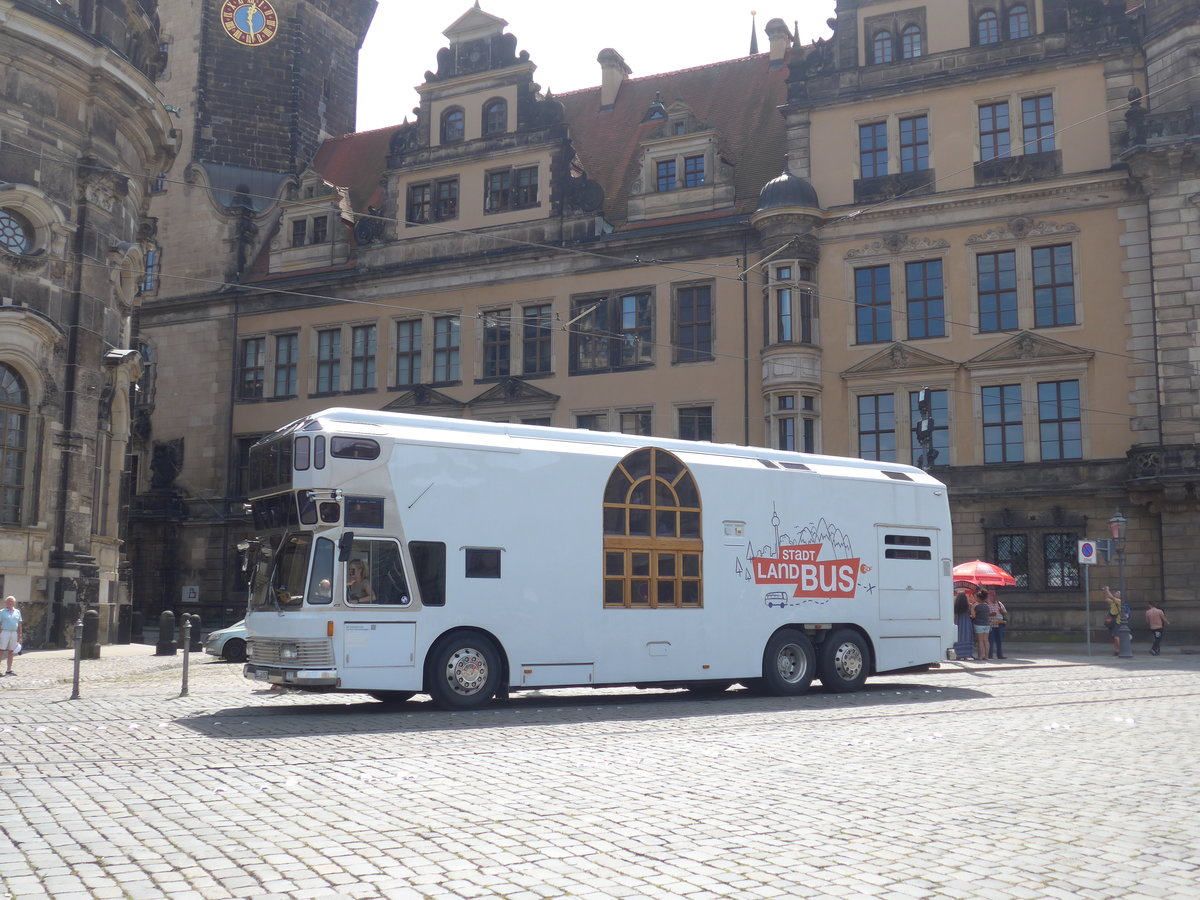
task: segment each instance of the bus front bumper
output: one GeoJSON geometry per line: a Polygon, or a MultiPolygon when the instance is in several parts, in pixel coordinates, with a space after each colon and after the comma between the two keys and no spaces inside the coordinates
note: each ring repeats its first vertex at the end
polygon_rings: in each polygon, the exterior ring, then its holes
{"type": "Polygon", "coordinates": [[[246,663],[243,670],[244,677],[251,680],[287,686],[335,688],[340,685],[340,679],[335,669],[289,669],[246,663]]]}

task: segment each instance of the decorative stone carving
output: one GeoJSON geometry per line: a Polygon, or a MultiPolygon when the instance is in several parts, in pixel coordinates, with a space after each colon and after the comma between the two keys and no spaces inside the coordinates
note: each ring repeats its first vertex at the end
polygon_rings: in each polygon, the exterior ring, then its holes
{"type": "Polygon", "coordinates": [[[1026,217],[1016,217],[1008,222],[980,234],[971,235],[966,242],[968,246],[997,242],[1008,242],[1039,238],[1054,235],[1076,234],[1080,232],[1079,227],[1073,223],[1058,223],[1047,221],[1034,222],[1026,217]]]}
{"type": "Polygon", "coordinates": [[[902,233],[893,233],[860,249],[853,249],[847,252],[845,258],[850,259],[875,256],[890,255],[900,253],[948,250],[951,246],[945,239],[914,238],[902,233]]]}

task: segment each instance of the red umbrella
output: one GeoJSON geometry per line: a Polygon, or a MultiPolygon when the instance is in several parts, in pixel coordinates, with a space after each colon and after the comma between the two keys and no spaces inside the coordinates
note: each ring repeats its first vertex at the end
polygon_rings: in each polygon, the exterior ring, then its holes
{"type": "Polygon", "coordinates": [[[954,566],[953,577],[955,581],[966,581],[977,585],[992,586],[1016,586],[1016,579],[1005,570],[997,565],[980,560],[975,560],[954,566]]]}

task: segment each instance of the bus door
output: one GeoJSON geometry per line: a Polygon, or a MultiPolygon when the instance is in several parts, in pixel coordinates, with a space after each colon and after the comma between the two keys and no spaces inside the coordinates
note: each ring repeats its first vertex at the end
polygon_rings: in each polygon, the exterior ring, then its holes
{"type": "Polygon", "coordinates": [[[880,621],[914,620],[936,620],[942,618],[943,605],[950,600],[941,596],[940,560],[938,542],[939,530],[908,526],[876,525],[878,560],[877,575],[880,621]]]}
{"type": "Polygon", "coordinates": [[[348,611],[343,629],[342,665],[346,668],[409,667],[415,666],[416,620],[411,614],[416,605],[409,588],[399,542],[392,538],[355,538],[350,544],[349,559],[342,564],[344,599],[348,611]]]}

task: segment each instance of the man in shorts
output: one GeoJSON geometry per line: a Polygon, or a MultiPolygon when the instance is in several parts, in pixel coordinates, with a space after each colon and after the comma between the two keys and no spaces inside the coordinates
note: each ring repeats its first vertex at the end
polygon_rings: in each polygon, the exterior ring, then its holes
{"type": "Polygon", "coordinates": [[[5,608],[0,610],[0,654],[5,654],[7,667],[5,674],[9,676],[17,674],[12,669],[14,653],[22,640],[23,629],[21,612],[17,610],[15,597],[11,595],[5,598],[5,608]]]}

